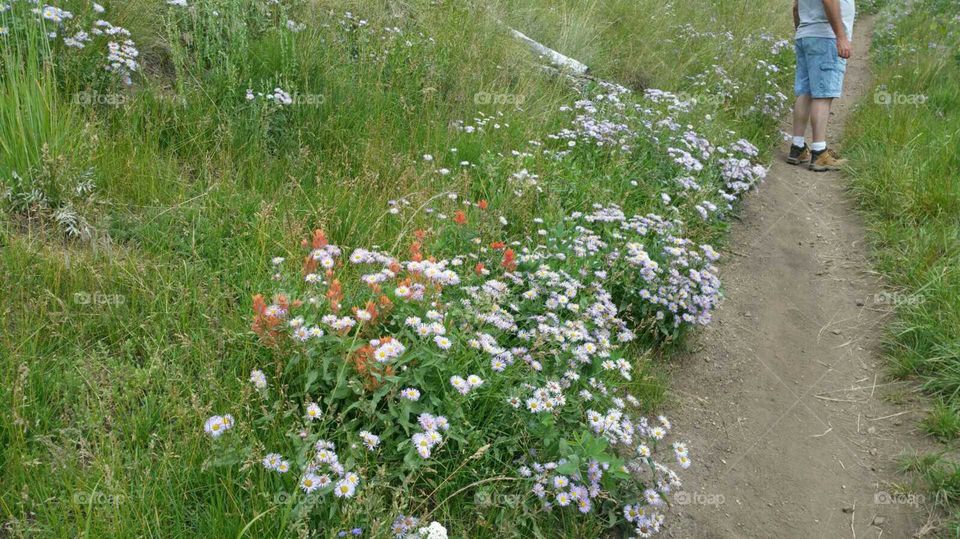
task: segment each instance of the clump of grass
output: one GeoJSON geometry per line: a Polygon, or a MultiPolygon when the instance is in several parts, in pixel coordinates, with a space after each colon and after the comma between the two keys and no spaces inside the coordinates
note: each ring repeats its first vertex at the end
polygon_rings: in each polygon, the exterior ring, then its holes
{"type": "Polygon", "coordinates": [[[942,441],[950,441],[956,438],[960,432],[960,416],[952,406],[941,400],[935,403],[933,408],[925,419],[923,423],[925,430],[942,441]]]}
{"type": "Polygon", "coordinates": [[[907,458],[902,460],[900,468],[902,472],[914,475],[923,482],[928,492],[933,494],[933,500],[928,500],[934,506],[948,513],[949,519],[947,526],[954,534],[960,521],[960,514],[957,510],[957,506],[960,502],[960,464],[941,454],[928,453],[907,458]]]}

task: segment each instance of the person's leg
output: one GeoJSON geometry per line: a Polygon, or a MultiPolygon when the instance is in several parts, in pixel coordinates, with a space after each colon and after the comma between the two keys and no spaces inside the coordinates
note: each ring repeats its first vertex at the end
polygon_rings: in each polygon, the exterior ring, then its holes
{"type": "Polygon", "coordinates": [[[837,170],[846,162],[837,156],[835,152],[827,149],[827,131],[832,101],[841,96],[846,63],[838,54],[835,39],[817,38],[815,43],[811,43],[811,53],[808,57],[811,93],[810,120],[812,131],[811,158],[809,168],[815,171],[837,170]]]}
{"type": "Polygon", "coordinates": [[[795,92],[796,98],[793,113],[793,137],[789,154],[786,161],[791,164],[798,164],[809,159],[810,153],[804,138],[809,122],[811,98],[810,77],[809,79],[806,45],[806,40],[802,38],[797,40],[795,44],[796,62],[795,92]]]}
{"type": "Polygon", "coordinates": [[[809,113],[809,117],[812,130],[812,143],[811,147],[814,152],[818,152],[826,149],[826,137],[830,111],[832,106],[833,98],[815,98],[810,100],[809,113]]]}
{"type": "Polygon", "coordinates": [[[797,137],[804,138],[809,122],[810,124],[811,104],[811,98],[809,94],[805,94],[797,96],[793,111],[793,129],[792,134],[794,138],[794,145],[803,146],[796,142],[797,137]]]}

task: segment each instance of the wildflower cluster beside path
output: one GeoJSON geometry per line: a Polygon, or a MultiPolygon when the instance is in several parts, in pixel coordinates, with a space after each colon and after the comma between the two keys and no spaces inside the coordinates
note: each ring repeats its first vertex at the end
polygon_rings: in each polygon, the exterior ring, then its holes
{"type": "MultiPolygon", "coordinates": [[[[371,247],[341,248],[318,229],[303,245],[306,258],[295,267],[282,256],[272,260],[277,291],[270,300],[255,296],[253,330],[278,360],[250,373],[255,392],[239,408],[253,411],[239,435],[251,449],[245,459],[260,461],[263,474],[295,475],[297,511],[309,512],[317,504],[333,504],[353,524],[380,529],[383,523],[365,521],[350,505],[354,498],[392,491],[392,506],[404,508],[390,525],[395,537],[429,535],[425,523],[445,500],[430,497],[449,477],[432,474],[440,467],[482,483],[488,479],[535,512],[613,513],[640,538],[660,531],[669,494],[682,484],[676,470],[692,465],[686,443],[666,441],[672,427],[665,416],[650,420],[641,414],[642,404],[632,390],[635,332],[667,336],[708,322],[721,297],[714,248],[683,238],[684,220],[654,214],[628,215],[616,204],[594,206],[541,229],[536,243],[507,242],[490,234],[508,223],[484,200],[472,201],[450,191],[424,210],[434,223],[407,236],[405,257],[371,247]],[[282,414],[288,424],[284,447],[262,447],[256,427],[282,414]],[[484,478],[491,460],[503,468],[484,478]]],[[[662,200],[678,214],[672,199],[700,194],[695,215],[704,220],[724,215],[738,197],[763,179],[766,170],[754,161],[758,149],[741,138],[722,149],[673,120],[669,111],[690,106],[669,93],[650,91],[631,107],[632,94],[620,86],[603,84],[604,93],[572,105],[572,127],[533,146],[560,160],[581,146],[624,154],[641,141],[661,145],[680,171],[679,192],[662,200]],[[699,184],[708,173],[723,179],[714,203],[699,184]]],[[[237,421],[228,414],[207,420],[206,431],[221,444],[242,443],[226,440],[237,421]]],[[[524,169],[512,179],[518,191],[537,188],[538,178],[524,169]]],[[[391,202],[390,215],[416,211],[406,199],[391,202]]]]}

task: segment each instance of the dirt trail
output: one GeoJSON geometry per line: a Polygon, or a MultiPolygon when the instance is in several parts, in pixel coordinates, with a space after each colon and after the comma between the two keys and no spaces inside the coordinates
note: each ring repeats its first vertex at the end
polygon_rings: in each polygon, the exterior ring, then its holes
{"type": "MultiPolygon", "coordinates": [[[[692,353],[676,365],[671,384],[675,406],[670,419],[689,441],[695,465],[684,473],[684,491],[674,495],[677,508],[666,534],[673,537],[840,538],[909,538],[925,525],[925,514],[915,498],[897,489],[896,457],[930,445],[915,428],[920,414],[908,387],[886,381],[879,347],[890,307],[875,300],[884,288],[867,261],[863,227],[841,173],[816,173],[784,163],[782,154],[774,163],[764,186],[746,200],[741,224],[733,226],[732,241],[722,268],[726,297],[714,324],[696,337],[692,353]]],[[[829,140],[836,141],[850,109],[869,87],[869,40],[873,21],[861,19],[855,26],[855,57],[849,62],[843,99],[835,104],[829,140]]]]}

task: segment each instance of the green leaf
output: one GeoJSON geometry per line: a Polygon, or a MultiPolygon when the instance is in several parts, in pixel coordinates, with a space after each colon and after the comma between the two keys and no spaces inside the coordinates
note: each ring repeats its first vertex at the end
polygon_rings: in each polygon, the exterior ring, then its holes
{"type": "Polygon", "coordinates": [[[574,454],[567,457],[568,461],[557,467],[557,473],[564,475],[575,475],[579,471],[580,463],[580,457],[574,454]]]}
{"type": "Polygon", "coordinates": [[[352,392],[349,387],[342,386],[330,393],[330,397],[332,401],[342,400],[350,396],[352,392]]]}
{"type": "Polygon", "coordinates": [[[406,452],[403,460],[404,464],[409,470],[414,470],[420,467],[421,461],[419,455],[412,448],[406,452]]]}
{"type": "Polygon", "coordinates": [[[319,376],[320,373],[315,369],[311,369],[306,375],[306,380],[304,388],[304,393],[309,394],[312,386],[319,376]]]}

